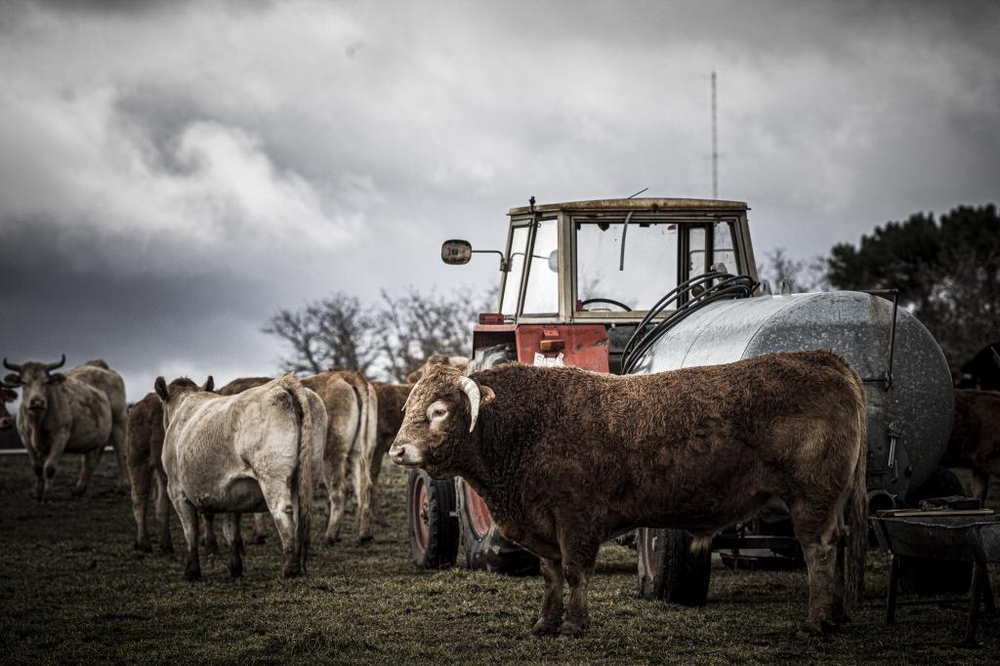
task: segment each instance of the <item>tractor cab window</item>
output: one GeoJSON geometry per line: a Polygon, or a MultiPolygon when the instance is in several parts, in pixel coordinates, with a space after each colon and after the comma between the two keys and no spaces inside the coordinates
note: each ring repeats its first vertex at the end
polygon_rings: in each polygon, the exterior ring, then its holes
{"type": "Polygon", "coordinates": [[[509,270],[504,281],[500,312],[507,315],[516,314],[518,299],[522,281],[527,280],[521,312],[525,314],[542,315],[558,314],[558,247],[557,224],[555,219],[544,219],[537,222],[533,247],[529,247],[530,225],[516,227],[512,230],[509,254],[509,270]]]}
{"type": "Polygon", "coordinates": [[[620,312],[627,310],[647,310],[678,284],[678,260],[679,226],[674,222],[659,222],[647,220],[635,220],[627,215],[617,219],[580,220],[576,223],[577,259],[577,299],[583,310],[620,312]]]}

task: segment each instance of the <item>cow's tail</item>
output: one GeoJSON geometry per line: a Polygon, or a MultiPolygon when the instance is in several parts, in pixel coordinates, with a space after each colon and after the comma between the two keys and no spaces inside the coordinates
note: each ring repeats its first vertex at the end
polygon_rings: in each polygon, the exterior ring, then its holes
{"type": "Polygon", "coordinates": [[[852,385],[855,395],[855,443],[857,450],[857,459],[854,470],[846,514],[847,528],[847,540],[844,558],[844,597],[846,610],[861,604],[864,589],[864,579],[868,541],[868,509],[866,479],[866,465],[868,449],[867,426],[867,410],[863,385],[857,374],[852,371],[853,378],[852,385]]]}
{"type": "Polygon", "coordinates": [[[372,537],[372,529],[375,493],[371,479],[372,458],[377,447],[377,398],[374,387],[369,381],[363,381],[363,386],[352,385],[355,391],[359,409],[359,425],[353,445],[357,454],[357,473],[360,477],[356,490],[360,495],[357,499],[359,512],[358,519],[359,538],[364,542],[372,537]]]}
{"type": "Polygon", "coordinates": [[[313,422],[310,402],[300,381],[293,374],[289,373],[282,377],[282,384],[294,401],[300,420],[300,427],[298,435],[298,463],[294,483],[296,488],[298,517],[296,539],[299,566],[302,573],[306,573],[306,563],[310,538],[310,513],[313,497],[312,462],[313,422]]]}

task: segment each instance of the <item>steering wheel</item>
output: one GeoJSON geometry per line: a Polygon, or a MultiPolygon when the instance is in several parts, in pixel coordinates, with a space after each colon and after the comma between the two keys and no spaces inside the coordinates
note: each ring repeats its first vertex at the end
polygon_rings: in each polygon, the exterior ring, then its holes
{"type": "Polygon", "coordinates": [[[585,309],[587,305],[598,303],[613,305],[618,307],[625,311],[631,311],[630,307],[616,300],[605,298],[589,298],[581,302],[581,309],[585,309]]]}

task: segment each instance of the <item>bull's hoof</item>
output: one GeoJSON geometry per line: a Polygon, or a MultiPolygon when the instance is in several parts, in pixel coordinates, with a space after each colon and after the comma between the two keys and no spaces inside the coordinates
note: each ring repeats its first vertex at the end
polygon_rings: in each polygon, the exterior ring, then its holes
{"type": "Polygon", "coordinates": [[[134,550],[144,553],[152,553],[152,547],[149,541],[146,541],[138,541],[134,542],[134,550]]]}
{"type": "Polygon", "coordinates": [[[266,544],[267,536],[262,534],[260,535],[252,535],[245,541],[252,545],[262,545],[266,544]]]}
{"type": "Polygon", "coordinates": [[[195,567],[189,566],[185,568],[184,579],[190,581],[194,581],[200,579],[201,576],[200,567],[195,566],[195,567]]]}
{"type": "Polygon", "coordinates": [[[545,618],[541,618],[532,626],[531,633],[536,636],[550,636],[558,634],[560,629],[561,619],[547,620],[545,618]]]}
{"type": "Polygon", "coordinates": [[[559,630],[559,634],[560,638],[578,638],[582,636],[586,628],[586,627],[576,623],[568,622],[564,622],[559,630]]]}
{"type": "Polygon", "coordinates": [[[71,497],[75,499],[79,499],[83,496],[85,492],[85,488],[75,487],[71,492],[71,497]]]}
{"type": "Polygon", "coordinates": [[[218,543],[213,541],[204,545],[205,554],[211,556],[216,556],[219,554],[219,550],[218,543]]]}
{"type": "Polygon", "coordinates": [[[337,536],[332,537],[328,536],[325,539],[325,544],[332,547],[337,543],[341,542],[341,537],[337,536]]]}
{"type": "Polygon", "coordinates": [[[243,571],[243,564],[241,559],[235,558],[229,561],[227,569],[229,574],[231,578],[237,578],[242,577],[243,571]]]}
{"type": "Polygon", "coordinates": [[[175,551],[172,544],[164,544],[160,546],[160,550],[161,554],[168,555],[173,555],[175,551]]]}
{"type": "Polygon", "coordinates": [[[358,545],[363,547],[367,547],[373,544],[374,538],[373,536],[366,536],[358,538],[358,545]]]}
{"type": "Polygon", "coordinates": [[[293,564],[287,564],[283,566],[282,574],[284,578],[292,578],[297,577],[302,575],[302,570],[298,563],[293,564]]]}
{"type": "Polygon", "coordinates": [[[824,618],[818,621],[807,621],[802,624],[796,633],[798,638],[818,638],[838,630],[839,626],[833,621],[827,618],[824,618]]]}

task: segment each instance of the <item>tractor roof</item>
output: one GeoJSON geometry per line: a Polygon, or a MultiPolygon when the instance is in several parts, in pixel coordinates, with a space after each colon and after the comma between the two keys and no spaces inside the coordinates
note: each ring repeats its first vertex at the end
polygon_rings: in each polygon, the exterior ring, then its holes
{"type": "MultiPolygon", "coordinates": [[[[706,199],[674,198],[619,198],[534,205],[534,213],[541,213],[562,211],[576,213],[629,212],[629,211],[656,212],[663,211],[709,213],[744,213],[749,209],[745,202],[706,199]]],[[[529,214],[533,211],[530,206],[510,208],[509,216],[529,214]]]]}

